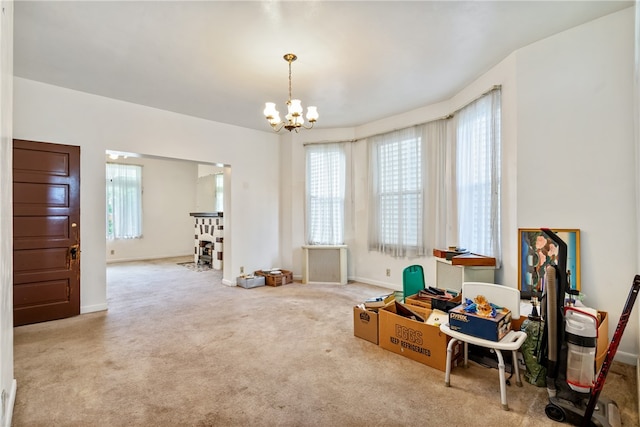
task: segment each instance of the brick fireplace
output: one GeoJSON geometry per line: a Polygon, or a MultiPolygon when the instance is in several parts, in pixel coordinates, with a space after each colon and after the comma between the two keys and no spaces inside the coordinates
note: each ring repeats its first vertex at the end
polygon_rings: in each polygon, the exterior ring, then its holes
{"type": "Polygon", "coordinates": [[[194,262],[197,264],[208,264],[215,270],[223,270],[223,212],[198,212],[200,213],[189,213],[194,219],[194,238],[195,242],[194,247],[194,262]]]}

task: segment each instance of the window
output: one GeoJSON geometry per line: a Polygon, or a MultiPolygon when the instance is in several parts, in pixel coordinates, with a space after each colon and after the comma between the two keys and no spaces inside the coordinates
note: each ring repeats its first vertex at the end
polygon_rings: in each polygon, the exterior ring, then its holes
{"type": "Polygon", "coordinates": [[[459,111],[456,118],[456,183],[458,214],[458,236],[460,246],[473,252],[498,258],[500,254],[500,189],[501,185],[500,148],[500,128],[501,120],[500,90],[495,90],[459,111]]]}
{"type": "Polygon", "coordinates": [[[306,240],[308,244],[314,244],[335,245],[344,243],[344,213],[346,162],[344,144],[340,143],[330,144],[310,144],[306,146],[306,208],[307,236],[306,240]]]}
{"type": "Polygon", "coordinates": [[[397,256],[417,255],[422,253],[424,249],[422,232],[423,228],[423,184],[422,139],[414,127],[371,138],[370,149],[370,172],[371,196],[369,248],[397,256]]]}
{"type": "Polygon", "coordinates": [[[369,138],[369,249],[399,257],[424,256],[433,248],[455,244],[472,252],[495,257],[499,266],[500,250],[500,196],[501,190],[500,105],[501,89],[495,89],[457,112],[452,118],[443,119],[369,138]]]}
{"type": "Polygon", "coordinates": [[[215,175],[215,208],[216,212],[224,212],[224,193],[223,189],[224,175],[221,173],[215,175]]]}
{"type": "Polygon", "coordinates": [[[107,239],[126,239],[142,237],[142,167],[138,165],[133,165],[106,163],[106,213],[107,239]]]}

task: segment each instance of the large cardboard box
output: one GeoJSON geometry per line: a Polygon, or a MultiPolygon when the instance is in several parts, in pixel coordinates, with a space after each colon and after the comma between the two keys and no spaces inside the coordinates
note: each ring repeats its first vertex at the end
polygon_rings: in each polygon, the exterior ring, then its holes
{"type": "MultiPolygon", "coordinates": [[[[451,338],[440,331],[439,327],[425,324],[425,317],[411,310],[409,306],[402,304],[396,301],[379,310],[379,345],[385,349],[442,371],[446,370],[447,345],[451,338]]],[[[452,360],[452,368],[457,365],[462,355],[462,343],[457,342],[453,349],[452,360]]],[[[427,309],[427,317],[431,310],[427,309]]]]}
{"type": "Polygon", "coordinates": [[[511,329],[511,311],[506,308],[496,314],[494,318],[481,316],[464,311],[465,306],[462,304],[449,311],[449,325],[451,330],[460,332],[465,334],[484,339],[494,341],[500,341],[511,329]]]}
{"type": "Polygon", "coordinates": [[[354,334],[355,336],[371,342],[377,345],[378,343],[379,321],[378,311],[363,309],[357,306],[354,306],[354,334]]]}
{"type": "Polygon", "coordinates": [[[599,371],[602,365],[606,356],[608,349],[609,342],[608,333],[608,317],[607,312],[598,311],[599,324],[598,329],[598,333],[596,353],[596,372],[600,372],[599,371]]]}

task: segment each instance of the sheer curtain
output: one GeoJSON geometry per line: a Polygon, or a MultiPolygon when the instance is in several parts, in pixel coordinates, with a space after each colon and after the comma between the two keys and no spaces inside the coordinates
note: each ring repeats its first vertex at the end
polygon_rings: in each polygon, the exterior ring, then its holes
{"type": "Polygon", "coordinates": [[[426,229],[423,223],[425,196],[424,192],[423,173],[426,167],[426,159],[425,152],[422,148],[422,126],[416,126],[369,138],[369,196],[369,249],[389,254],[395,257],[410,257],[421,256],[426,253],[426,229]]]}
{"type": "Polygon", "coordinates": [[[424,155],[425,159],[423,166],[424,175],[423,187],[424,201],[423,205],[424,219],[424,238],[428,253],[432,253],[432,248],[446,248],[451,240],[457,238],[457,234],[452,236],[455,228],[452,221],[448,221],[455,209],[455,204],[451,202],[451,186],[455,184],[451,177],[455,171],[448,166],[451,155],[449,149],[450,145],[448,140],[449,130],[448,120],[442,119],[425,124],[421,128],[424,155]]]}
{"type": "Polygon", "coordinates": [[[142,236],[142,167],[138,165],[107,163],[106,168],[106,205],[107,239],[121,239],[138,238],[142,236]]]}
{"type": "Polygon", "coordinates": [[[311,245],[318,244],[329,245],[344,244],[346,170],[346,160],[345,143],[329,143],[327,144],[309,144],[305,146],[306,156],[306,242],[311,245]]]}
{"type": "Polygon", "coordinates": [[[456,160],[456,170],[455,175],[456,185],[458,245],[472,252],[495,257],[499,267],[500,250],[500,209],[501,151],[500,147],[501,91],[496,89],[462,109],[454,116],[455,138],[455,146],[453,150],[456,160]]]}

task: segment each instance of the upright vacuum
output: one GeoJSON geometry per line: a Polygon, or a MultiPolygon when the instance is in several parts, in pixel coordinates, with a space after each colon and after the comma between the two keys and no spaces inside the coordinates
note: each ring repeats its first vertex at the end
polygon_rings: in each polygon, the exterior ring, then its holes
{"type": "Polygon", "coordinates": [[[543,338],[544,343],[539,362],[547,368],[547,386],[549,401],[545,409],[546,416],[555,421],[569,423],[576,426],[616,427],[621,425],[619,410],[615,402],[599,396],[608,371],[629,318],[640,286],[640,276],[636,275],[630,293],[598,377],[595,382],[595,360],[597,336],[597,319],[589,313],[580,310],[565,302],[565,298],[569,290],[567,278],[567,245],[558,235],[549,229],[541,228],[542,232],[558,245],[558,256],[556,264],[548,267],[545,275],[546,283],[542,299],[541,314],[546,323],[543,338]]]}

